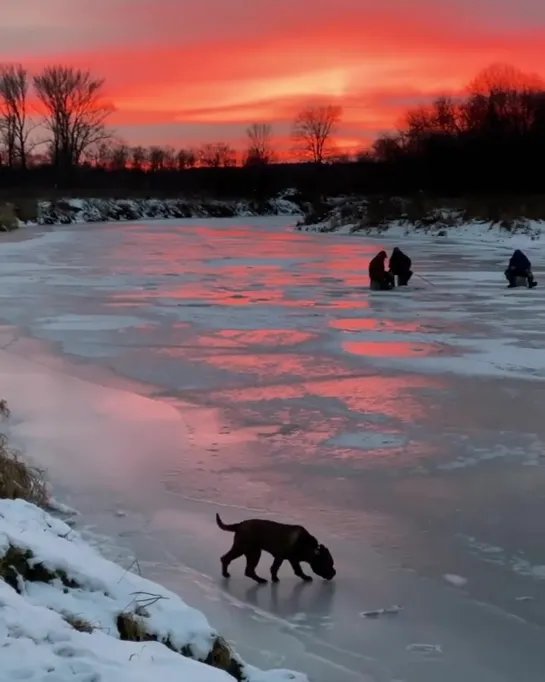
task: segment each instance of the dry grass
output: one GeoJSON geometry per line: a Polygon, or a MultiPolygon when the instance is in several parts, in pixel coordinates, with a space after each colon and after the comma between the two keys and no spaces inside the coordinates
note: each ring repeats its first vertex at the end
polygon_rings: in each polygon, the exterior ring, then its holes
{"type": "Polygon", "coordinates": [[[0,558],[0,579],[2,579],[19,593],[23,593],[22,583],[27,581],[34,582],[52,583],[56,580],[60,580],[64,586],[74,588],[78,587],[76,583],[67,577],[66,573],[60,569],[53,571],[46,568],[43,564],[38,561],[30,550],[21,548],[10,544],[7,549],[0,558]]]}
{"type": "MultiPolygon", "coordinates": [[[[0,498],[7,499],[22,499],[46,509],[48,502],[48,493],[42,471],[29,465],[22,460],[19,452],[10,446],[7,438],[4,434],[0,434],[0,498]]],[[[6,399],[0,399],[0,417],[8,418],[11,414],[6,399]]]]}
{"type": "Polygon", "coordinates": [[[16,230],[19,226],[19,222],[15,210],[14,205],[6,202],[7,203],[0,203],[0,231],[4,231],[6,232],[16,230]]]}
{"type": "Polygon", "coordinates": [[[8,439],[4,434],[0,434],[0,498],[7,499],[22,499],[34,504],[43,508],[47,507],[48,501],[47,490],[42,471],[27,464],[22,460],[19,452],[9,446],[8,439]]]}
{"type": "Polygon", "coordinates": [[[125,641],[139,642],[152,641],[157,641],[157,637],[147,632],[144,620],[133,612],[124,612],[118,615],[116,623],[120,638],[125,641]]]}
{"type": "MultiPolygon", "coordinates": [[[[196,659],[189,645],[177,649],[169,639],[159,639],[156,634],[147,631],[145,617],[135,612],[126,611],[118,615],[116,623],[119,634],[121,640],[137,642],[157,641],[163,644],[173,651],[186,657],[196,659]]],[[[244,675],[242,666],[234,656],[230,647],[223,638],[217,637],[207,658],[201,662],[225,671],[237,680],[244,680],[244,675]]]]}
{"type": "Polygon", "coordinates": [[[15,209],[15,213],[21,222],[38,222],[38,202],[36,199],[28,198],[14,200],[15,209]]]}
{"type": "Polygon", "coordinates": [[[497,224],[510,230],[525,219],[539,221],[545,220],[545,196],[539,195],[531,195],[529,196],[495,196],[473,197],[465,199],[462,206],[465,218],[469,220],[475,220],[497,224]]]}
{"type": "Polygon", "coordinates": [[[353,210],[349,204],[345,205],[351,215],[342,217],[345,223],[355,222],[354,231],[365,230],[370,228],[387,229],[392,222],[399,221],[417,228],[431,228],[454,227],[472,222],[487,224],[498,225],[508,230],[527,228],[529,221],[545,221],[545,195],[517,196],[486,196],[454,198],[433,197],[419,193],[414,195],[405,197],[371,196],[359,205],[355,202],[357,210],[353,210]],[[361,205],[365,204],[365,210],[362,216],[361,205]]]}
{"type": "Polygon", "coordinates": [[[244,675],[242,667],[238,660],[234,657],[231,649],[226,640],[221,637],[217,637],[213,645],[212,650],[204,662],[213,667],[226,671],[233,677],[238,680],[243,680],[244,675]]]}
{"type": "Polygon", "coordinates": [[[70,614],[65,614],[62,615],[63,618],[71,627],[79,632],[84,633],[91,634],[94,630],[93,626],[86,620],[80,617],[70,614]]]}
{"type": "Polygon", "coordinates": [[[4,399],[0,399],[0,417],[9,418],[11,414],[11,411],[6,400],[4,399]]]}

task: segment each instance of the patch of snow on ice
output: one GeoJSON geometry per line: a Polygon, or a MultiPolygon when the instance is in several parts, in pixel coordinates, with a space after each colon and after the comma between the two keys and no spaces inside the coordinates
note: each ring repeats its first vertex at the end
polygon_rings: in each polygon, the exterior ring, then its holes
{"type": "Polygon", "coordinates": [[[64,315],[52,320],[44,320],[40,322],[41,326],[45,329],[59,331],[79,330],[80,331],[107,331],[133,327],[143,324],[144,320],[140,318],[135,317],[112,315],[64,315]]]}
{"type": "Polygon", "coordinates": [[[517,555],[508,555],[503,548],[479,541],[475,537],[462,535],[460,537],[473,553],[479,556],[480,559],[486,562],[507,568],[517,574],[526,577],[532,578],[536,580],[545,580],[545,565],[536,565],[531,563],[526,559],[517,555]]]}
{"type": "Polygon", "coordinates": [[[454,574],[446,574],[442,577],[449,583],[457,587],[461,587],[467,584],[468,580],[461,576],[454,574]]]}

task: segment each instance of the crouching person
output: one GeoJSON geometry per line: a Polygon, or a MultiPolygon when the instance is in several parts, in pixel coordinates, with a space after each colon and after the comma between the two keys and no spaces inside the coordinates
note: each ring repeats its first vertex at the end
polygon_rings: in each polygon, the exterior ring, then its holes
{"type": "Polygon", "coordinates": [[[389,268],[392,275],[397,278],[397,286],[406,286],[413,275],[411,268],[412,262],[410,258],[397,247],[395,247],[390,257],[389,264],[389,268]]]}
{"type": "Polygon", "coordinates": [[[370,288],[373,290],[391,290],[395,285],[393,276],[390,272],[386,271],[385,263],[387,258],[387,254],[385,251],[381,251],[369,262],[369,270],[370,288]]]}
{"type": "Polygon", "coordinates": [[[521,284],[517,281],[520,279],[526,280],[527,285],[530,289],[538,285],[534,279],[531,267],[531,263],[523,251],[516,249],[510,259],[509,264],[504,274],[509,283],[508,288],[513,288],[521,284]]]}

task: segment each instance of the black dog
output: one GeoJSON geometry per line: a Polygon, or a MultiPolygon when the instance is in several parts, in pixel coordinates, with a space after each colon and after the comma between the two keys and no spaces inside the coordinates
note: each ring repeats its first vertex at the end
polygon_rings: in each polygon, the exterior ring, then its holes
{"type": "Polygon", "coordinates": [[[271,566],[271,578],[274,583],[279,581],[278,572],[284,560],[289,562],[296,576],[308,582],[313,579],[302,571],[300,563],[307,562],[315,574],[326,580],[332,580],[336,574],[333,557],[327,548],[323,545],[302,526],[283,524],[268,520],[252,519],[229,525],[222,522],[221,518],[216,514],[217,525],[223,530],[235,533],[233,546],[221,559],[223,578],[230,578],[228,567],[232,561],[244,555],[247,559],[245,575],[260,584],[268,582],[256,574],[256,569],[263,550],[274,556],[274,560],[271,566]]]}

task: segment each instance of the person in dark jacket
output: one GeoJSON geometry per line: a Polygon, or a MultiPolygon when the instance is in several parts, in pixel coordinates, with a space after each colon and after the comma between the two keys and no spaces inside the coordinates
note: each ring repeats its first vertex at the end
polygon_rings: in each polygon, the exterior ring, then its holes
{"type": "Polygon", "coordinates": [[[389,268],[392,275],[397,278],[397,286],[406,286],[413,274],[411,268],[412,262],[410,258],[397,247],[395,247],[390,257],[389,264],[389,268]]]}
{"type": "Polygon", "coordinates": [[[390,272],[386,271],[385,263],[387,259],[387,254],[385,251],[381,251],[369,262],[369,268],[370,288],[376,290],[390,290],[395,286],[394,279],[390,272]]]}
{"type": "Polygon", "coordinates": [[[517,286],[516,278],[524,278],[527,280],[529,289],[537,286],[537,282],[534,280],[531,267],[531,263],[527,257],[522,251],[517,249],[515,250],[510,259],[508,267],[505,271],[505,275],[509,283],[508,288],[513,288],[517,286]]]}

